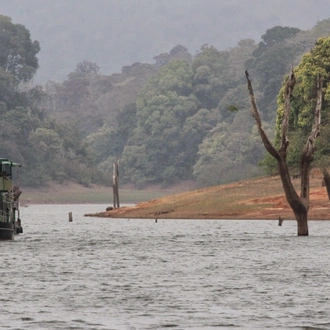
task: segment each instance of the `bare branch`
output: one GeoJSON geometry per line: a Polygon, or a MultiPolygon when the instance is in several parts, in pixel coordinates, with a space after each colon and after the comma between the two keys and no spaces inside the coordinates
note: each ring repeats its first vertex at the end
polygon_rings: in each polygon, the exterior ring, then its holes
{"type": "Polygon", "coordinates": [[[292,92],[296,81],[293,69],[292,68],[290,76],[286,84],[285,91],[285,105],[282,124],[281,141],[281,146],[280,150],[285,154],[287,150],[289,143],[288,139],[289,121],[291,106],[291,102],[292,92]]]}
{"type": "Polygon", "coordinates": [[[269,140],[269,139],[262,127],[262,125],[259,113],[256,103],[253,90],[251,81],[249,77],[248,71],[246,69],[245,74],[248,85],[248,89],[250,97],[251,105],[251,112],[256,122],[258,130],[264,145],[266,149],[274,158],[279,159],[279,155],[278,153],[272,144],[269,140]]]}

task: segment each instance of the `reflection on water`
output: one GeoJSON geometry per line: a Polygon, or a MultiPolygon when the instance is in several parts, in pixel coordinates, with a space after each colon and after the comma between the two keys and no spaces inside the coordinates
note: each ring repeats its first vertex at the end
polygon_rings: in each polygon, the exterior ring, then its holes
{"type": "Polygon", "coordinates": [[[14,242],[0,242],[0,257],[2,264],[0,270],[0,329],[159,329],[163,328],[190,329],[330,329],[330,267],[329,263],[330,237],[330,222],[310,222],[310,237],[296,237],[296,224],[287,220],[280,228],[275,221],[217,221],[157,220],[138,220],[86,218],[82,214],[104,210],[104,205],[36,205],[21,209],[24,234],[16,237],[14,242]],[[73,222],[68,222],[68,214],[73,211],[73,222]]]}

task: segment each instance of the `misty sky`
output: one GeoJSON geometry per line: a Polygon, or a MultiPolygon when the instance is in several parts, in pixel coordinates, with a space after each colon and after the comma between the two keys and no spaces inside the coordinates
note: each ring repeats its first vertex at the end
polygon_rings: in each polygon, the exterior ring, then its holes
{"type": "Polygon", "coordinates": [[[40,41],[41,51],[39,55],[40,67],[35,82],[44,82],[48,80],[64,80],[67,74],[75,69],[77,63],[86,60],[96,62],[101,68],[101,73],[108,74],[120,71],[122,66],[140,62],[154,63],[153,57],[163,52],[168,52],[178,44],[185,45],[193,55],[204,44],[213,45],[221,50],[236,45],[239,40],[251,38],[258,42],[267,29],[277,25],[297,27],[301,29],[310,29],[319,21],[330,17],[330,0],[161,0],[0,0],[0,13],[11,17],[14,23],[20,23],[30,30],[32,39],[40,41]]]}

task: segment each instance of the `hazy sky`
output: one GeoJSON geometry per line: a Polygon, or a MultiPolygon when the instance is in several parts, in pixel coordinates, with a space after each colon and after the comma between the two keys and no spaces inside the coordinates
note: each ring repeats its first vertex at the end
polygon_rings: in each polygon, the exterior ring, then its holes
{"type": "Polygon", "coordinates": [[[239,40],[251,38],[258,42],[267,29],[277,25],[297,27],[301,29],[310,29],[319,21],[330,17],[330,0],[324,0],[0,0],[0,13],[11,17],[14,23],[24,24],[30,31],[33,40],[37,40],[41,43],[40,66],[36,81],[57,80],[65,79],[68,73],[74,70],[77,63],[86,60],[96,62],[101,68],[102,73],[107,74],[120,71],[122,66],[138,62],[153,63],[153,57],[163,52],[167,52],[178,44],[185,45],[193,55],[205,43],[213,45],[219,49],[225,49],[236,45],[239,40]]]}

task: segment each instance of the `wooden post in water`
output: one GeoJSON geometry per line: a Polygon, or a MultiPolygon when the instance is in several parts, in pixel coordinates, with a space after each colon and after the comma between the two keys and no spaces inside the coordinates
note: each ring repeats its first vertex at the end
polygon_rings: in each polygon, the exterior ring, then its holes
{"type": "Polygon", "coordinates": [[[72,222],[73,221],[72,212],[69,212],[69,222],[72,222]]]}
{"type": "Polygon", "coordinates": [[[280,215],[279,217],[279,221],[278,226],[282,226],[282,224],[284,220],[280,215]]]}
{"type": "Polygon", "coordinates": [[[114,209],[118,208],[120,207],[119,198],[119,160],[118,160],[114,163],[113,164],[113,205],[114,209]]]}

